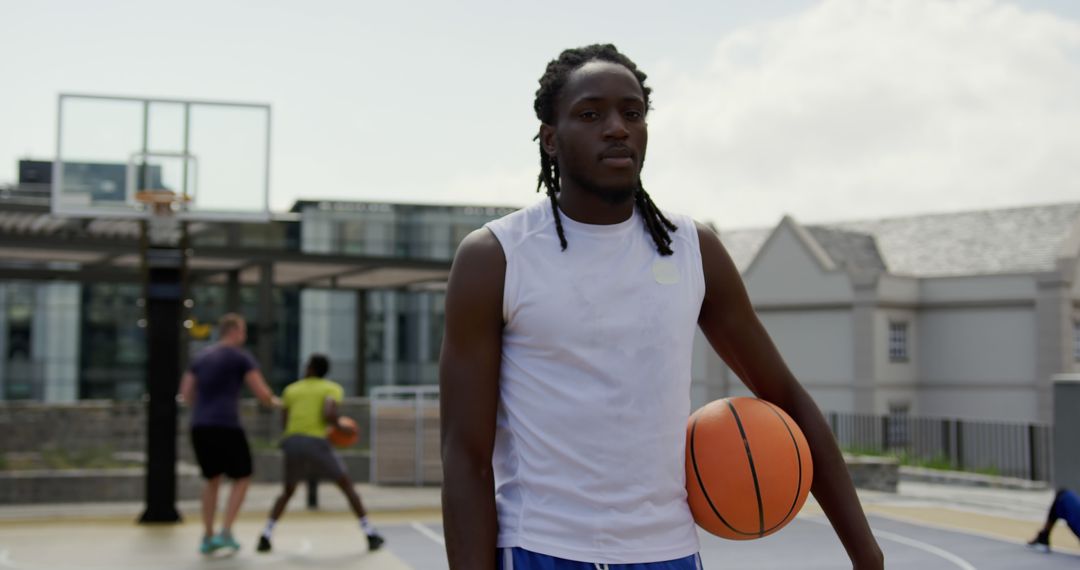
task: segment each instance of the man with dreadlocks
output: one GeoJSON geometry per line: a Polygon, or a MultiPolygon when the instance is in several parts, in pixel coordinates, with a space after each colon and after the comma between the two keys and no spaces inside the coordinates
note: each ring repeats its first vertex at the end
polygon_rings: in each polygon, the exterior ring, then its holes
{"type": "Polygon", "coordinates": [[[679,570],[700,569],[696,529],[686,501],[684,457],[695,324],[700,327],[712,346],[757,396],[783,407],[802,427],[814,455],[814,493],[858,569],[882,569],[884,557],[872,535],[835,441],[818,408],[791,374],[753,310],[737,270],[715,233],[686,216],[661,213],[642,186],[640,176],[647,144],[646,120],[651,91],[635,64],[609,44],[567,50],[548,65],[536,95],[541,167],[538,188],[546,188],[546,198],[468,235],[455,256],[446,297],[446,327],[440,363],[444,526],[450,567],[456,569],[592,569],[679,570]]]}

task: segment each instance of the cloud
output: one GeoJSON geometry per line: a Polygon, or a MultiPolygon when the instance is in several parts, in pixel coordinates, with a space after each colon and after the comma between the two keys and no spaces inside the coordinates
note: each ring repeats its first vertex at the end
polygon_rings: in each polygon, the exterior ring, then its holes
{"type": "Polygon", "coordinates": [[[830,0],[789,18],[740,30],[721,39],[707,67],[689,72],[664,64],[652,78],[657,108],[650,116],[650,154],[645,183],[663,206],[715,220],[723,227],[773,224],[786,212],[805,222],[1080,200],[1080,23],[994,1],[896,0],[830,0]]]}

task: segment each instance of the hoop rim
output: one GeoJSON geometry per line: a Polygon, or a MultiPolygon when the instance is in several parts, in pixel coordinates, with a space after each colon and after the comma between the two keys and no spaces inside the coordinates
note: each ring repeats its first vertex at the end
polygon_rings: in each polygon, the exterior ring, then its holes
{"type": "Polygon", "coordinates": [[[171,216],[175,214],[178,209],[182,209],[186,205],[191,202],[191,197],[186,194],[177,194],[174,190],[163,189],[145,189],[137,191],[133,197],[134,201],[147,207],[151,210],[154,216],[171,216]]]}

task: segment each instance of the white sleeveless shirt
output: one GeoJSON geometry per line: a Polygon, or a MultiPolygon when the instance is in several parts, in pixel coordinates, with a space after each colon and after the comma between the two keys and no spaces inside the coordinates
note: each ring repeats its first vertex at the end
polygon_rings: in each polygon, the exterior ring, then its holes
{"type": "Polygon", "coordinates": [[[493,465],[499,526],[498,547],[517,547],[561,558],[594,563],[644,563],[682,558],[698,551],[698,540],[685,492],[685,430],[690,411],[692,345],[705,289],[697,230],[691,218],[665,214],[675,225],[671,256],[661,256],[636,209],[630,220],[612,225],[587,225],[560,215],[569,247],[561,251],[550,203],[547,199],[486,225],[504,248],[506,267],[503,303],[504,330],[493,465]]]}

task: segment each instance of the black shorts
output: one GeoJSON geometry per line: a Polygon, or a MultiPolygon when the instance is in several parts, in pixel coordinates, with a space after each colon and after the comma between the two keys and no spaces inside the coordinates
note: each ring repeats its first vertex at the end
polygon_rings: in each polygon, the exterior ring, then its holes
{"type": "Polygon", "coordinates": [[[191,429],[191,442],[204,479],[212,479],[223,474],[232,479],[239,479],[251,476],[253,471],[251,453],[244,431],[238,428],[211,426],[196,426],[191,429]]]}

